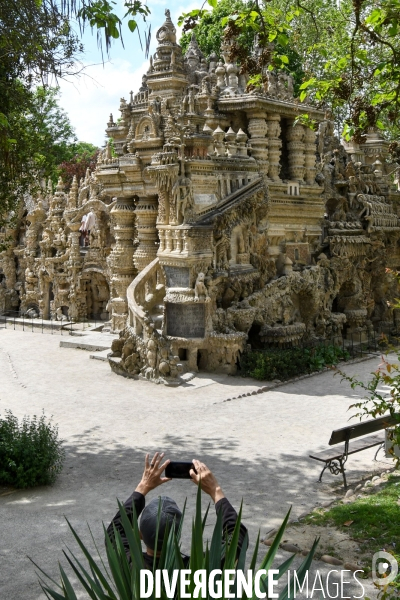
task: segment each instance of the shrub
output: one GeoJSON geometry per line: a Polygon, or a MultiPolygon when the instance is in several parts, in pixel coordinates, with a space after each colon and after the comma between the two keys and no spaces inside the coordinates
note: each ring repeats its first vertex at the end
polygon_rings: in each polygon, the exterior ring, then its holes
{"type": "Polygon", "coordinates": [[[242,375],[252,377],[259,380],[275,380],[273,379],[285,380],[297,376],[321,370],[327,365],[336,365],[339,361],[348,359],[350,355],[340,347],[330,345],[328,346],[320,346],[312,348],[294,348],[264,351],[256,350],[244,353],[241,358],[240,365],[242,375]]]}
{"type": "Polygon", "coordinates": [[[65,452],[62,446],[62,441],[58,437],[58,427],[47,421],[43,413],[39,419],[36,415],[31,418],[25,416],[20,423],[11,411],[5,411],[5,418],[0,418],[0,484],[10,485],[21,488],[52,484],[62,469],[65,452]]]}
{"type": "Polygon", "coordinates": [[[360,388],[365,392],[365,396],[359,401],[349,406],[349,410],[355,408],[359,411],[352,416],[361,420],[366,417],[371,417],[375,419],[386,415],[391,417],[395,423],[392,431],[388,432],[389,438],[393,441],[393,446],[388,449],[388,453],[392,455],[393,459],[396,463],[396,467],[400,468],[400,457],[396,455],[395,451],[400,445],[400,352],[396,350],[398,362],[392,362],[387,358],[382,355],[382,361],[378,368],[375,372],[371,373],[372,377],[370,381],[366,383],[360,381],[354,376],[349,376],[337,369],[337,374],[341,375],[342,379],[350,383],[352,389],[360,388]]]}
{"type": "MultiPolygon", "coordinates": [[[[86,597],[92,600],[140,600],[140,572],[144,565],[138,522],[135,514],[131,523],[123,506],[119,503],[123,526],[129,543],[130,565],[127,558],[120,534],[114,528],[115,540],[114,546],[106,533],[107,568],[96,546],[97,554],[92,554],[68,521],[69,526],[85,558],[85,565],[72,551],[64,552],[75,578],[71,579],[60,563],[60,584],[34,563],[40,572],[40,584],[47,597],[56,600],[78,600],[76,579],[86,591],[86,597]]],[[[221,579],[224,583],[226,571],[235,569],[244,571],[246,562],[247,534],[237,559],[241,509],[239,513],[235,528],[231,536],[224,540],[221,513],[219,513],[210,541],[206,546],[205,553],[203,537],[208,511],[203,518],[201,512],[201,491],[199,486],[197,495],[196,512],[192,527],[191,554],[189,564],[184,566],[180,550],[180,537],[182,529],[183,517],[177,532],[173,526],[165,535],[158,563],[154,560],[153,569],[166,569],[171,582],[173,569],[190,569],[188,589],[188,598],[198,597],[193,594],[195,586],[194,571],[205,569],[208,576],[213,569],[222,569],[221,579]]],[[[262,569],[271,569],[289,518],[290,509],[257,570],[256,564],[260,541],[260,534],[257,539],[249,567],[253,572],[253,587],[256,571],[262,569]]],[[[310,567],[318,542],[317,538],[310,551],[296,570],[300,590],[310,567]]],[[[287,600],[295,597],[293,577],[279,594],[280,600],[287,600]]],[[[283,578],[290,567],[296,554],[275,567],[278,571],[276,579],[283,578]]],[[[268,592],[268,575],[261,575],[260,588],[268,592]]],[[[168,598],[162,579],[159,597],[163,600],[168,598]]],[[[254,592],[249,596],[243,594],[243,599],[256,598],[254,592]]],[[[154,600],[156,595],[152,594],[150,600],[154,600]]],[[[206,599],[211,600],[210,594],[206,599]]]]}

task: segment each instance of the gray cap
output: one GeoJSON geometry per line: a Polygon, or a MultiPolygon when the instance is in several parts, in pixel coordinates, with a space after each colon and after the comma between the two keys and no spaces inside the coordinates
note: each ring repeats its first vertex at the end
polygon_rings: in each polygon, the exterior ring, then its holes
{"type": "Polygon", "coordinates": [[[158,516],[160,507],[160,514],[158,534],[158,550],[161,550],[165,532],[168,523],[170,529],[174,520],[176,531],[179,526],[182,514],[174,500],[167,496],[160,496],[152,500],[144,509],[140,518],[140,531],[145,545],[153,551],[155,548],[158,516]]]}

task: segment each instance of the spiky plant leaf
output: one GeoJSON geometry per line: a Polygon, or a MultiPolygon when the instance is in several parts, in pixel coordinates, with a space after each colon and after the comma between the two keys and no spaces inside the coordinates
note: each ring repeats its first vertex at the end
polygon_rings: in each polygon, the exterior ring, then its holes
{"type": "MultiPolygon", "coordinates": [[[[86,568],[70,549],[64,553],[68,563],[90,600],[140,600],[140,571],[144,566],[142,550],[136,513],[133,506],[132,517],[128,516],[125,507],[119,503],[121,522],[125,532],[129,550],[124,544],[120,533],[114,526],[112,540],[104,527],[108,570],[101,560],[101,568],[67,519],[67,523],[87,562],[86,568]]],[[[232,533],[228,535],[223,533],[222,511],[218,512],[210,544],[207,542],[205,552],[203,550],[203,536],[208,514],[208,508],[204,517],[201,516],[201,491],[199,487],[196,502],[196,513],[192,525],[191,555],[189,565],[185,565],[180,549],[180,539],[183,522],[183,517],[178,528],[174,524],[166,529],[159,557],[153,563],[153,568],[166,570],[171,581],[173,570],[192,569],[189,588],[192,598],[195,586],[194,579],[194,570],[205,569],[208,575],[213,569],[222,569],[221,583],[224,589],[226,569],[237,569],[244,570],[248,540],[247,532],[239,551],[241,507],[232,533]]],[[[40,585],[49,600],[77,600],[74,585],[60,564],[61,586],[32,561],[42,575],[56,587],[52,588],[40,577],[40,585]]],[[[270,548],[259,567],[267,571],[271,568],[290,514],[289,510],[270,548]]],[[[318,540],[316,540],[309,554],[296,572],[299,584],[302,585],[312,559],[318,540]]],[[[294,558],[294,555],[277,567],[278,573],[275,579],[282,577],[288,570],[294,558]]],[[[257,555],[259,548],[260,534],[258,534],[254,551],[251,559],[250,568],[255,576],[257,555]]],[[[279,600],[288,600],[293,594],[293,581],[280,593],[279,600]]],[[[260,585],[268,594],[268,574],[260,577],[260,585]]],[[[163,580],[161,590],[161,600],[168,600],[163,580]]],[[[256,599],[253,577],[252,587],[253,592],[250,598],[256,599]]],[[[177,600],[181,594],[177,585],[177,600]]],[[[160,519],[160,504],[158,515],[158,524],[160,519]]]]}

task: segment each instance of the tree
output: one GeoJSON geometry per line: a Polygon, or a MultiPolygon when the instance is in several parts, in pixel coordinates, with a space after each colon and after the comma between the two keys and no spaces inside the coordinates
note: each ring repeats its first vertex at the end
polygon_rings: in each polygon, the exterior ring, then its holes
{"type": "MultiPolygon", "coordinates": [[[[37,86],[42,83],[47,85],[50,79],[59,77],[77,71],[73,63],[81,50],[77,37],[73,34],[68,21],[55,7],[51,12],[45,4],[32,0],[20,0],[16,2],[0,2],[0,206],[0,223],[15,208],[19,198],[36,184],[38,175],[44,168],[45,174],[53,168],[63,150],[62,144],[72,137],[72,129],[62,135],[56,121],[60,114],[54,115],[54,95],[37,86]],[[62,145],[57,148],[49,145],[50,139],[62,145]],[[52,124],[46,114],[47,110],[54,116],[52,124]],[[49,158],[50,166],[46,168],[44,157],[49,158]],[[59,142],[55,138],[61,134],[59,142]]],[[[67,122],[63,116],[60,126],[65,128],[67,122]]]]}
{"type": "MultiPolygon", "coordinates": [[[[224,25],[221,23],[224,18],[244,11],[246,7],[244,0],[220,0],[213,11],[203,11],[202,15],[198,20],[194,22],[193,32],[195,33],[198,43],[203,53],[207,56],[214,52],[220,57],[220,52],[221,42],[224,36],[224,25]]],[[[253,46],[255,33],[247,29],[240,38],[241,45],[245,47],[248,52],[251,52],[253,46]]],[[[180,44],[185,53],[190,42],[192,31],[188,29],[181,37],[180,44]]]]}
{"type": "MultiPolygon", "coordinates": [[[[311,100],[322,106],[330,106],[346,138],[354,137],[356,141],[362,141],[369,127],[378,127],[385,131],[388,138],[393,139],[400,133],[397,124],[400,111],[400,37],[397,32],[400,19],[400,0],[342,0],[336,3],[329,0],[254,0],[245,4],[244,9],[233,9],[220,22],[221,29],[227,26],[224,36],[232,41],[231,59],[250,56],[250,49],[243,41],[246,35],[257,34],[259,45],[264,49],[263,64],[255,64],[249,72],[261,79],[261,72],[267,68],[286,68],[298,75],[300,64],[303,71],[299,84],[301,100],[311,100]]],[[[200,34],[203,26],[210,17],[209,12],[203,8],[183,15],[186,28],[200,27],[200,34]]],[[[212,13],[217,18],[224,0],[208,0],[208,4],[214,7],[212,13]]]]}
{"type": "Polygon", "coordinates": [[[226,0],[220,0],[212,12],[204,9],[192,11],[180,19],[180,23],[184,24],[185,33],[181,37],[180,43],[185,53],[189,44],[192,30],[195,34],[197,40],[202,51],[207,55],[214,51],[220,57],[221,42],[225,39],[231,41],[231,60],[238,60],[247,73],[251,75],[250,84],[261,85],[263,71],[268,64],[273,64],[294,76],[295,94],[304,80],[304,72],[302,68],[301,60],[294,46],[287,44],[288,40],[285,34],[285,27],[279,26],[275,41],[275,53],[272,57],[270,50],[270,44],[266,43],[265,52],[259,51],[263,44],[259,29],[255,27],[236,27],[236,20],[247,13],[250,5],[240,0],[233,2],[226,0]],[[256,52],[256,45],[260,47],[256,52]]]}
{"type": "Polygon", "coordinates": [[[71,185],[73,177],[76,176],[78,183],[82,177],[84,177],[87,170],[93,171],[96,166],[97,157],[100,150],[95,146],[86,142],[78,142],[70,147],[70,149],[72,156],[64,161],[59,165],[58,171],[67,188],[71,185]]]}
{"type": "Polygon", "coordinates": [[[55,166],[66,160],[66,146],[73,140],[72,129],[68,136],[64,116],[58,129],[53,96],[45,91],[49,84],[56,84],[58,79],[79,73],[80,68],[78,60],[83,48],[71,25],[72,19],[77,19],[81,30],[88,25],[97,29],[99,42],[103,38],[108,51],[112,40],[121,37],[121,22],[125,18],[131,32],[137,28],[136,15],[142,15],[144,19],[150,10],[138,0],[126,0],[123,5],[126,14],[121,18],[114,13],[114,2],[100,0],[20,0],[16,2],[0,1],[0,227],[11,211],[15,211],[17,203],[24,193],[31,191],[38,185],[38,177],[49,175],[53,176],[55,166]],[[54,119],[45,119],[46,103],[54,119]],[[38,85],[42,85],[41,92],[35,91],[38,85]]]}
{"type": "Polygon", "coordinates": [[[26,192],[34,192],[36,187],[40,185],[41,180],[51,178],[55,183],[57,176],[57,170],[60,163],[70,158],[72,153],[71,146],[76,141],[76,137],[67,115],[57,104],[57,89],[39,87],[31,91],[26,89],[21,82],[17,81],[13,85],[15,91],[19,89],[21,102],[8,110],[6,130],[14,137],[4,139],[0,152],[2,167],[2,176],[0,182],[0,208],[14,209],[17,202],[26,192]]]}
{"type": "Polygon", "coordinates": [[[62,162],[71,158],[75,151],[76,136],[68,117],[64,110],[59,107],[57,101],[58,90],[54,88],[47,88],[39,87],[34,92],[30,111],[26,114],[18,116],[19,125],[25,132],[24,142],[33,152],[31,160],[34,168],[41,176],[46,178],[50,177],[56,182],[59,166],[62,162]]]}

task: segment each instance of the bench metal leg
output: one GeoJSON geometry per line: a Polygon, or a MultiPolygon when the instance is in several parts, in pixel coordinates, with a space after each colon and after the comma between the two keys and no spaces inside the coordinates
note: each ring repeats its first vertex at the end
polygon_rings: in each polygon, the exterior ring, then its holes
{"type": "Polygon", "coordinates": [[[344,465],[344,461],[341,459],[339,460],[340,464],[340,467],[343,478],[344,484],[344,488],[347,488],[347,483],[346,478],[344,465]]]}
{"type": "Polygon", "coordinates": [[[382,442],[382,444],[380,444],[376,452],[373,460],[375,461],[377,460],[377,456],[380,450],[383,450],[385,446],[385,442],[382,442]]]}
{"type": "Polygon", "coordinates": [[[319,484],[320,483],[322,482],[322,478],[324,473],[328,466],[328,463],[326,463],[322,470],[318,480],[319,484]]]}
{"type": "Polygon", "coordinates": [[[328,468],[330,472],[334,475],[342,474],[344,483],[344,487],[347,488],[347,483],[344,466],[346,461],[347,457],[342,457],[342,458],[331,460],[333,461],[327,461],[324,467],[321,472],[318,482],[321,483],[324,472],[328,468]]]}

